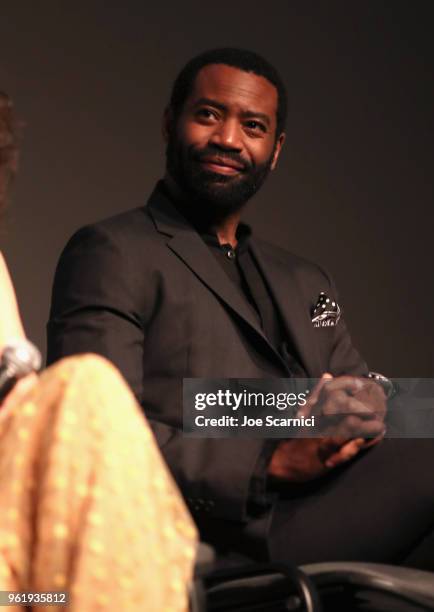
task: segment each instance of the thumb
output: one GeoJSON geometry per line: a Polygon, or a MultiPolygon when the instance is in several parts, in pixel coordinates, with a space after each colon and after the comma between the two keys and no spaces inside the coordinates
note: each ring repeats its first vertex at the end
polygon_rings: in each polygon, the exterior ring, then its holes
{"type": "Polygon", "coordinates": [[[318,401],[320,393],[322,389],[328,381],[332,380],[333,376],[329,373],[324,373],[321,377],[317,384],[311,392],[309,400],[312,405],[316,403],[318,401]]]}
{"type": "Polygon", "coordinates": [[[311,414],[312,409],[317,402],[319,398],[320,393],[325,384],[329,381],[333,379],[333,376],[329,373],[324,373],[321,377],[316,385],[309,395],[309,398],[307,402],[304,407],[300,409],[299,414],[303,416],[307,416],[311,414]]]}

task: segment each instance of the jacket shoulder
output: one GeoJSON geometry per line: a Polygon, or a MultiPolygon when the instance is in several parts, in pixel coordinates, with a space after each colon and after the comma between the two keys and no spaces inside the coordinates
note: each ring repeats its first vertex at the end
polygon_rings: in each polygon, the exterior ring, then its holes
{"type": "Polygon", "coordinates": [[[121,238],[125,236],[130,239],[137,235],[143,235],[143,232],[149,232],[152,227],[152,222],[147,213],[146,206],[140,206],[114,215],[93,223],[83,226],[73,234],[86,233],[90,233],[103,234],[113,238],[121,238]]]}
{"type": "Polygon", "coordinates": [[[91,224],[84,225],[75,231],[68,241],[64,249],[62,254],[79,249],[97,248],[109,245],[120,252],[126,253],[137,249],[138,245],[144,245],[146,238],[150,238],[155,235],[155,228],[152,220],[147,212],[146,206],[141,206],[109,217],[91,224]]]}

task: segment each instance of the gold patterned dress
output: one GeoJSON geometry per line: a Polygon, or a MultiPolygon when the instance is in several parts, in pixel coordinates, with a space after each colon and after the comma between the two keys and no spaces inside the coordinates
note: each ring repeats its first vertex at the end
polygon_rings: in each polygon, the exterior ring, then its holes
{"type": "MultiPolygon", "coordinates": [[[[187,610],[188,586],[192,575],[197,539],[196,530],[177,488],[161,457],[153,436],[134,398],[116,369],[101,357],[87,355],[65,359],[45,371],[31,390],[23,397],[11,395],[7,408],[0,412],[0,590],[43,592],[52,591],[69,591],[68,610],[83,612],[103,610],[154,612],[187,610]]],[[[34,610],[65,610],[59,606],[37,606],[34,610]]],[[[19,605],[8,610],[24,610],[19,605]]]]}

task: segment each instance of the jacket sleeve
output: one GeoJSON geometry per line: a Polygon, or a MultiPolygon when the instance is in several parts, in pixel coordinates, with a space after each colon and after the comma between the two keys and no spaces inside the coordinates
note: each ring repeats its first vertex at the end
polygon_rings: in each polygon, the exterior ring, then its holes
{"type": "Polygon", "coordinates": [[[47,328],[47,361],[48,365],[65,356],[88,352],[97,353],[109,359],[119,368],[137,396],[140,396],[142,381],[141,364],[143,349],[143,332],[141,316],[138,311],[136,294],[140,290],[134,284],[135,280],[122,247],[103,230],[96,227],[88,226],[78,231],[71,239],[63,251],[56,270],[53,288],[50,316],[47,328]]]}
{"type": "Polygon", "coordinates": [[[242,522],[248,519],[248,503],[252,477],[266,441],[260,439],[189,438],[182,434],[182,379],[158,380],[143,378],[143,348],[146,341],[147,315],[154,307],[150,284],[142,267],[130,258],[131,247],[102,226],[88,226],[76,233],[68,243],[60,258],[55,275],[50,316],[47,328],[48,365],[67,355],[92,352],[106,357],[121,371],[144,409],[164,457],[193,514],[242,522]],[[172,401],[179,402],[179,421],[169,423],[163,407],[172,401]],[[148,403],[147,398],[153,399],[153,406],[148,403]]]}

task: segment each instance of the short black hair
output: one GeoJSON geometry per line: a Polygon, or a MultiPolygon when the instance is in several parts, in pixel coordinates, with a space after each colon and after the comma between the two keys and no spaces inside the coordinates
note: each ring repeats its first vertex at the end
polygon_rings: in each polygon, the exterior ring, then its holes
{"type": "Polygon", "coordinates": [[[248,50],[237,48],[216,48],[204,52],[192,58],[182,69],[176,78],[173,85],[169,105],[173,112],[176,119],[181,112],[185,102],[191,91],[198,72],[204,67],[211,64],[223,64],[229,66],[264,77],[276,88],[278,95],[278,102],[276,116],[276,138],[284,131],[287,117],[287,96],[285,86],[277,71],[268,61],[258,54],[248,50]]]}

